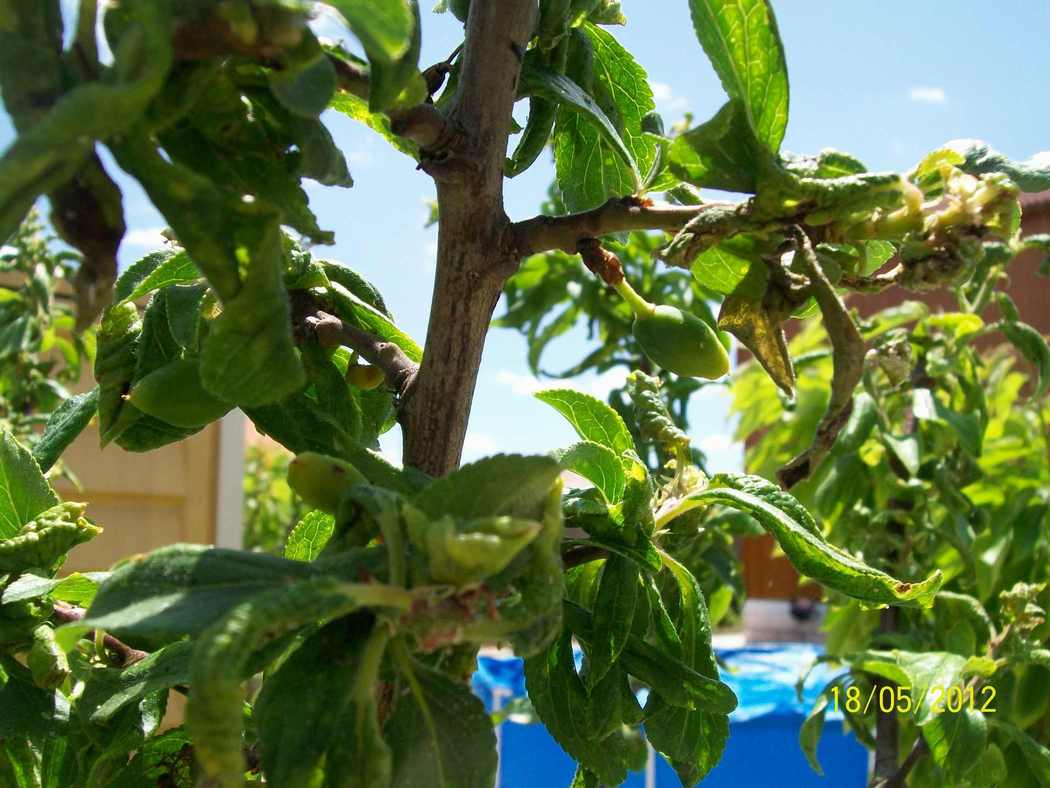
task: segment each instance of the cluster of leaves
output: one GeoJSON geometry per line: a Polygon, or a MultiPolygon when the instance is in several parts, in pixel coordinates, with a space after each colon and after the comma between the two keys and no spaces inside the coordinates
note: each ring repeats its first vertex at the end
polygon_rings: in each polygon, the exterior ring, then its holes
{"type": "MultiPolygon", "coordinates": [[[[909,575],[937,569],[944,573],[945,586],[929,611],[897,610],[891,618],[835,594],[828,595],[828,655],[850,668],[827,686],[802,731],[802,744],[816,769],[815,751],[829,702],[856,686],[865,699],[879,681],[897,683],[914,702],[897,704],[902,748],[930,754],[912,769],[909,785],[1043,785],[1050,775],[1045,721],[1048,713],[1045,608],[1050,552],[1050,397],[1050,347],[1039,333],[1021,321],[1009,297],[998,294],[999,318],[988,323],[981,317],[991,292],[964,286],[957,291],[961,311],[930,315],[925,304],[910,301],[859,322],[869,346],[862,386],[853,397],[851,417],[822,465],[794,492],[817,517],[827,537],[888,572],[909,575]],[[951,687],[976,693],[981,702],[951,709],[936,701],[951,687]]],[[[784,399],[756,364],[742,370],[732,385],[741,438],[762,434],[748,449],[748,467],[767,476],[808,441],[823,411],[831,365],[827,339],[819,326],[809,326],[789,346],[800,373],[794,401],[784,399]]],[[[848,724],[864,742],[875,748],[875,707],[845,710],[848,724]]]]}
{"type": "Polygon", "coordinates": [[[903,583],[834,548],[817,532],[814,521],[792,496],[758,477],[719,475],[709,478],[689,460],[688,438],[674,425],[658,395],[658,381],[636,372],[629,383],[637,424],[677,459],[663,476],[650,475],[639,458],[629,431],[617,412],[593,397],[568,389],[543,390],[536,396],[559,411],[575,429],[581,441],[556,454],[562,466],[588,479],[594,486],[565,496],[565,525],[583,530],[586,538],[567,540],[564,623],[560,636],[542,653],[526,660],[526,680],[535,710],[562,747],[579,762],[583,784],[619,783],[644,764],[643,736],[672,763],[685,786],[696,783],[719,761],[728,735],[728,715],[737,703],[732,691],[720,681],[711,645],[711,626],[725,614],[729,601],[716,559],[709,562],[705,547],[716,553],[704,526],[715,507],[729,508],[749,517],[775,537],[793,563],[821,582],[867,604],[929,605],[942,580],[936,572],[920,583],[903,583]],[[574,637],[584,651],[583,668],[577,672],[571,646],[574,637]],[[643,708],[634,697],[632,681],[650,689],[643,708]],[[710,594],[702,591],[701,580],[713,580],[710,594]]]}
{"type": "MultiPolygon", "coordinates": [[[[58,420],[79,401],[66,388],[79,380],[83,366],[93,361],[95,350],[94,331],[74,332],[74,314],[68,295],[60,290],[60,285],[72,278],[78,257],[70,252],[56,252],[37,215],[32,212],[0,251],[0,370],[0,428],[12,434],[34,450],[43,465],[50,466],[57,460],[60,448],[39,442],[40,428],[51,417],[58,420]]],[[[60,465],[61,470],[69,475],[70,471],[60,465]]]]}

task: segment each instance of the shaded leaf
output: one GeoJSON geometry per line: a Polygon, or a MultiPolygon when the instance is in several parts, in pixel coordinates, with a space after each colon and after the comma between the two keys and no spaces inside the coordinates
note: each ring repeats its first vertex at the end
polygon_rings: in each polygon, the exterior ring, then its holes
{"type": "Polygon", "coordinates": [[[87,426],[96,413],[100,390],[96,387],[87,392],[73,396],[66,400],[50,414],[43,433],[33,449],[33,456],[39,465],[41,471],[46,473],[55,463],[68,446],[72,443],[87,426]]]}
{"type": "Polygon", "coordinates": [[[460,518],[471,518],[501,515],[536,519],[561,469],[557,462],[550,457],[514,455],[496,455],[464,466],[430,484],[411,502],[433,518],[449,515],[460,518]]]}
{"type": "Polygon", "coordinates": [[[676,138],[670,147],[669,164],[671,171],[680,179],[698,187],[749,193],[756,193],[763,172],[773,165],[772,155],[754,134],[743,102],[734,99],[725,104],[710,120],[685,132],[676,138]]]}
{"type": "Polygon", "coordinates": [[[491,722],[481,702],[466,685],[455,682],[443,674],[415,662],[400,660],[399,664],[405,679],[393,713],[384,725],[384,735],[391,749],[393,764],[391,788],[406,788],[426,785],[441,788],[468,788],[493,784],[497,768],[496,739],[491,722]]]}

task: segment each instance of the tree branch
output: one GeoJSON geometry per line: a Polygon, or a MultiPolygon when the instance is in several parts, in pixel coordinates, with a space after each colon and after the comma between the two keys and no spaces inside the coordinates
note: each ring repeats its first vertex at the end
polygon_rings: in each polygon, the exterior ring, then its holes
{"type": "Polygon", "coordinates": [[[486,334],[506,276],[515,269],[521,257],[511,241],[510,226],[503,207],[503,169],[521,60],[533,27],[536,5],[534,0],[503,0],[499,2],[474,2],[470,9],[455,99],[445,119],[459,137],[439,156],[429,156],[421,165],[436,180],[440,217],[437,268],[424,355],[414,389],[404,411],[405,463],[434,475],[445,475],[459,464],[486,334]]]}
{"type": "Polygon", "coordinates": [[[621,198],[612,198],[602,205],[589,211],[561,216],[539,216],[512,224],[511,229],[515,247],[521,257],[547,251],[560,250],[571,254],[577,252],[577,243],[582,239],[598,237],[612,233],[634,230],[662,230],[675,233],[699,214],[715,209],[724,210],[727,204],[711,203],[698,206],[682,206],[667,204],[654,204],[642,198],[629,196],[621,198]]]}
{"type": "Polygon", "coordinates": [[[313,331],[321,345],[328,347],[346,346],[356,351],[369,363],[381,369],[385,373],[388,386],[395,391],[402,402],[407,398],[418,369],[416,365],[396,343],[386,341],[323,311],[318,311],[302,320],[304,324],[313,331]]]}
{"type": "MultiPolygon", "coordinates": [[[[149,653],[131,647],[111,635],[107,634],[103,636],[104,646],[119,657],[121,667],[127,667],[145,658],[149,653]]],[[[65,623],[78,622],[84,618],[86,610],[57,600],[53,606],[53,617],[65,623]]],[[[86,637],[93,637],[93,630],[86,633],[86,637]]]]}

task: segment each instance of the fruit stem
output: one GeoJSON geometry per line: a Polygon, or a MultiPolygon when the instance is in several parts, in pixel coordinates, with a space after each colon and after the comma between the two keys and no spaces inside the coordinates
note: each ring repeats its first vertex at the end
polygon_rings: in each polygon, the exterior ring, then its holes
{"type": "Polygon", "coordinates": [[[613,285],[613,286],[630,306],[638,319],[646,319],[652,316],[655,312],[656,306],[645,299],[636,292],[624,278],[613,285]]]}

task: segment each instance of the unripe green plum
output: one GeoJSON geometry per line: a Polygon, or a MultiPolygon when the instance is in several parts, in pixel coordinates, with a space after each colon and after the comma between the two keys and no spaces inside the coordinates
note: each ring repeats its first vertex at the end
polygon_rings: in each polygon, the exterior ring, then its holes
{"type": "Polygon", "coordinates": [[[337,513],[345,492],[354,485],[367,482],[366,478],[351,464],[343,460],[314,452],[302,452],[289,465],[287,481],[290,487],[310,506],[333,515],[337,513]]]}
{"type": "Polygon", "coordinates": [[[729,373],[729,356],[713,328],[693,314],[668,305],[654,305],[638,294],[624,278],[612,284],[635,313],[633,334],[647,356],[657,365],[680,376],[715,379],[729,373]]]}
{"type": "Polygon", "coordinates": [[[657,305],[649,315],[637,314],[633,326],[634,336],[648,357],[659,366],[681,376],[715,379],[727,374],[729,370],[729,360],[726,351],[711,326],[691,313],[666,305],[657,305]]]}
{"type": "Polygon", "coordinates": [[[200,428],[220,418],[233,408],[233,404],[216,398],[202,385],[198,359],[178,359],[156,369],[134,383],[128,396],[129,402],[143,412],[176,427],[191,429],[200,428]]]}

